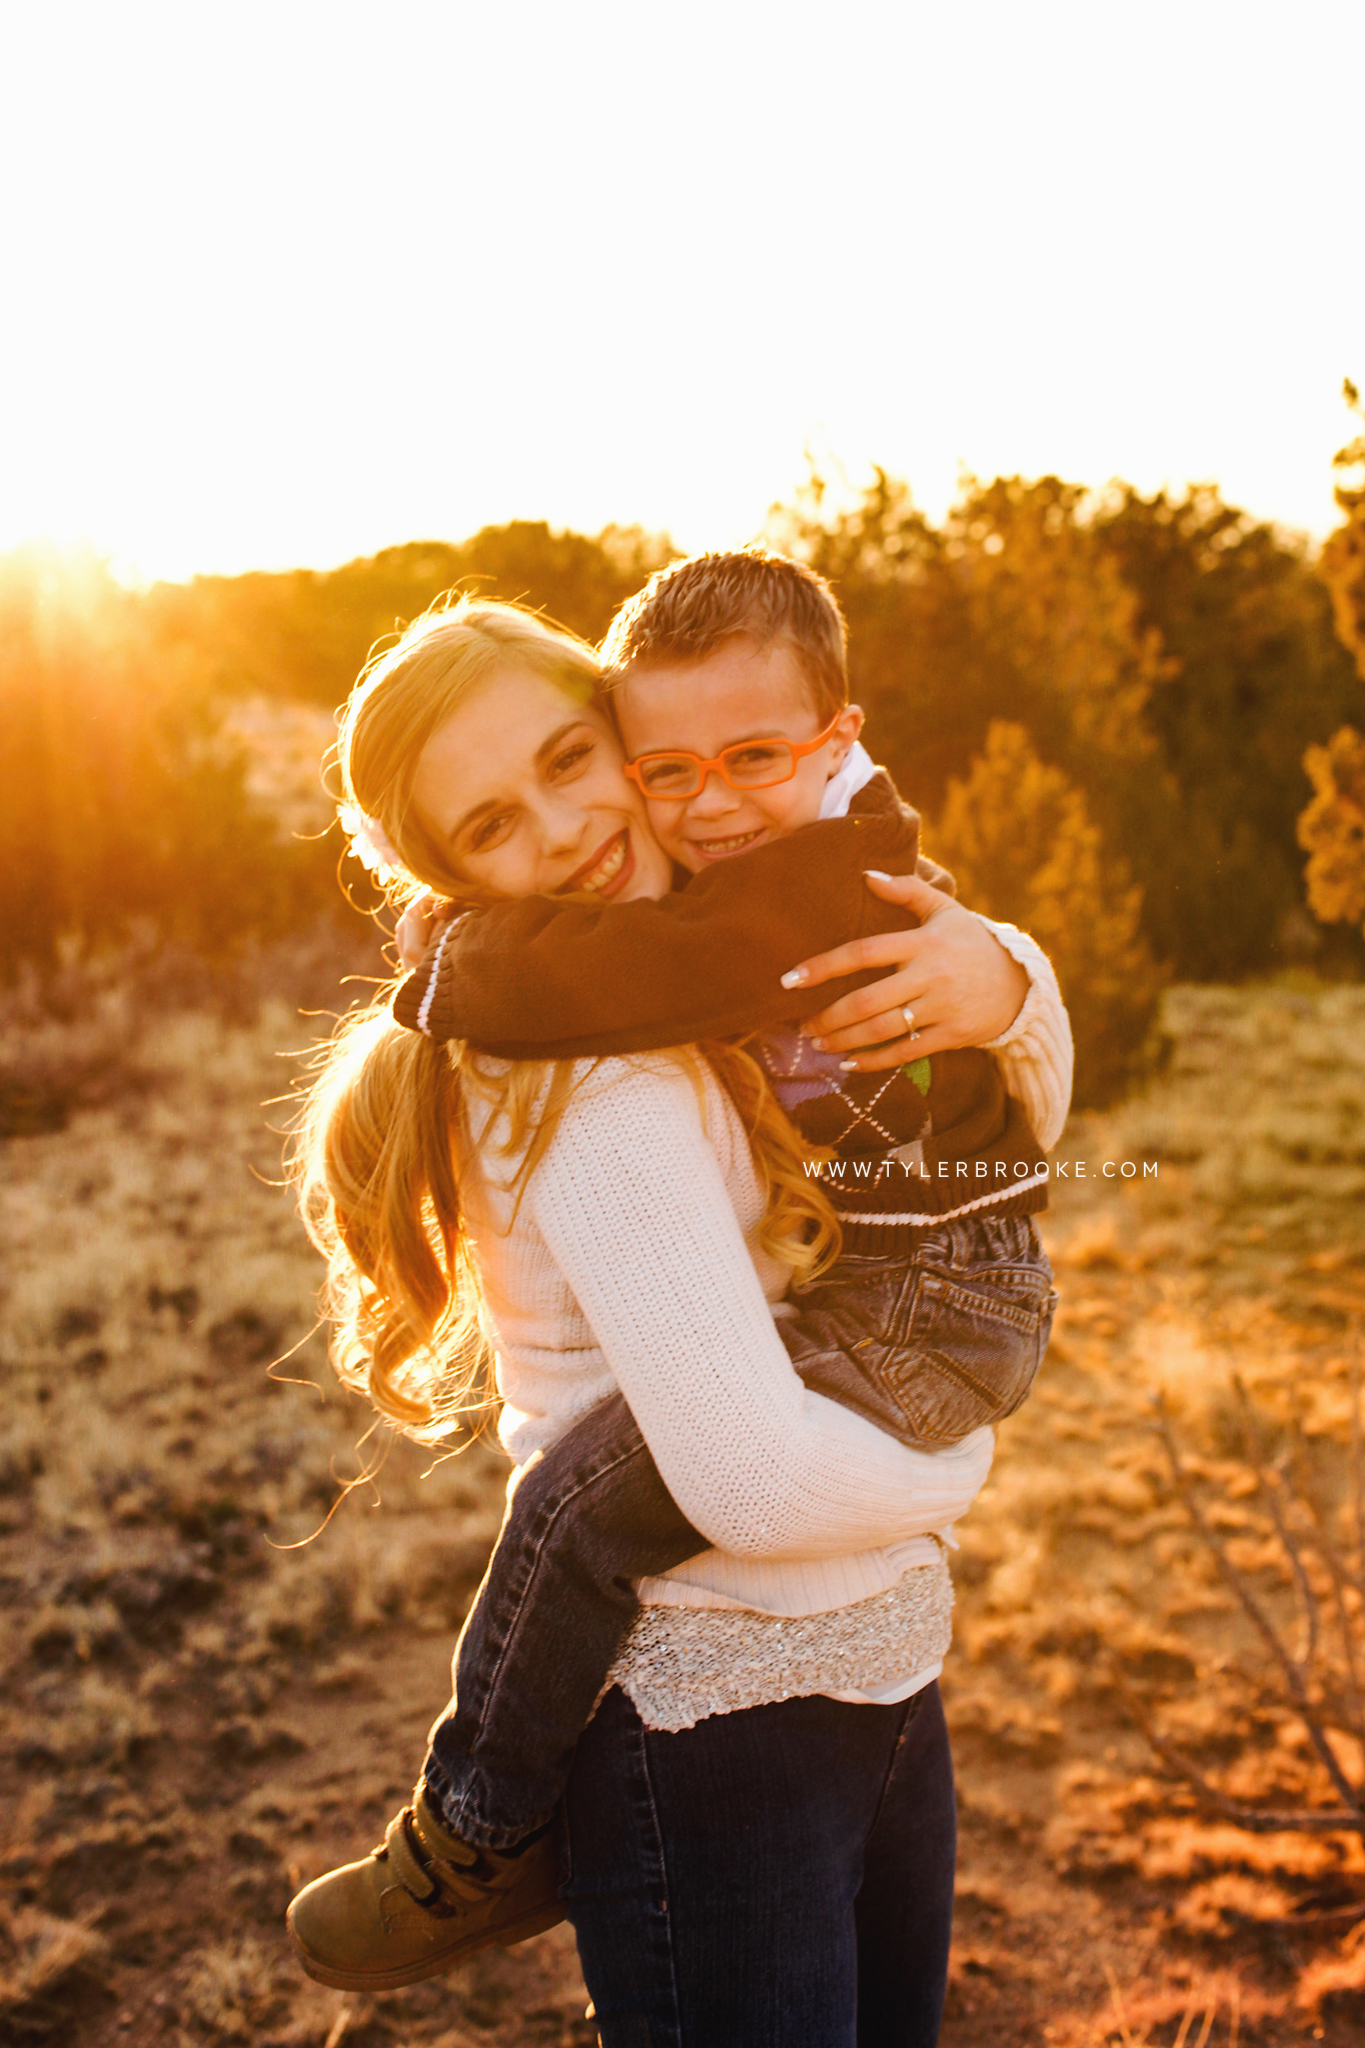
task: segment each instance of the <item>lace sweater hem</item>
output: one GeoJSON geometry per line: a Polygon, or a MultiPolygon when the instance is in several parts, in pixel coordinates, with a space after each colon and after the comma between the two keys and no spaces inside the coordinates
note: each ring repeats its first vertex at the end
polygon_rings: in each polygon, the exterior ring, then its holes
{"type": "Polygon", "coordinates": [[[945,1558],[908,1570],[891,1589],[837,1610],[786,1618],[744,1610],[642,1605],[607,1679],[623,1688],[648,1728],[676,1733],[709,1716],[811,1694],[855,1695],[867,1688],[889,1686],[923,1672],[927,1684],[944,1658],[951,1640],[952,1585],[945,1558]]]}

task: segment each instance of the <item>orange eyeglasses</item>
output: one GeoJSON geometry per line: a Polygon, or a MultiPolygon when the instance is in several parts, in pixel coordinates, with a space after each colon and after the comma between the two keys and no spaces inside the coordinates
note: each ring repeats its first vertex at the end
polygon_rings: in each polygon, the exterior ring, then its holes
{"type": "Polygon", "coordinates": [[[710,773],[718,773],[731,788],[740,791],[771,787],[793,778],[799,761],[831,740],[842,716],[842,709],[824,731],[807,742],[794,742],[780,738],[743,741],[723,750],[719,756],[708,760],[685,750],[648,753],[624,764],[624,771],[649,799],[686,800],[701,792],[710,773]]]}

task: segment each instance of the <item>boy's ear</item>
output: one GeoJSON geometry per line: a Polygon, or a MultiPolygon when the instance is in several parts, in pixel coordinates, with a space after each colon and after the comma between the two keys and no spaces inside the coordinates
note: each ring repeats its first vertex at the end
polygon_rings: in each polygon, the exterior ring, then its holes
{"type": "Polygon", "coordinates": [[[831,777],[841,768],[850,750],[859,737],[864,721],[864,713],[860,706],[849,704],[841,714],[831,741],[831,777]]]}

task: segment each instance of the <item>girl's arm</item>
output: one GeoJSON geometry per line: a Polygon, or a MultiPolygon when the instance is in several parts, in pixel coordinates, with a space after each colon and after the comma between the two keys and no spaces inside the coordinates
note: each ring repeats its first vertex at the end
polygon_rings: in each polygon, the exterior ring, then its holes
{"type": "Polygon", "coordinates": [[[746,1143],[728,1099],[714,1085],[708,1088],[708,1116],[725,1126],[707,1140],[691,1080],[674,1064],[604,1069],[579,1087],[527,1189],[524,1200],[592,1328],[677,1505],[714,1545],[739,1556],[812,1558],[878,1547],[949,1526],[971,1503],[989,1471],[994,1442],[988,1429],[936,1454],[908,1449],[852,1412],[804,1389],[780,1340],[732,1205],[715,1147],[746,1143]]]}

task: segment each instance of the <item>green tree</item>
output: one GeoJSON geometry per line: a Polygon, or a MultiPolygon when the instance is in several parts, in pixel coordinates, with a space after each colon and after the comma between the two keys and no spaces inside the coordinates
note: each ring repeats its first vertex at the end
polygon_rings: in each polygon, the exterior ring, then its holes
{"type": "Polygon", "coordinates": [[[1194,979],[1221,979],[1270,967],[1304,939],[1295,820],[1306,796],[1301,760],[1306,744],[1324,742],[1347,712],[1359,688],[1332,627],[1330,600],[1305,544],[1228,506],[1211,487],[1147,497],[1121,486],[1097,500],[1055,477],[970,482],[940,527],[917,511],[904,484],[880,470],[864,493],[839,499],[819,474],[769,521],[773,539],[818,567],[834,582],[849,618],[852,693],[870,713],[870,740],[913,799],[932,812],[1001,717],[1026,727],[1041,754],[1080,787],[1108,845],[1125,856],[1143,892],[1143,926],[1154,954],[1194,979]]]}
{"type": "Polygon", "coordinates": [[[1365,929],[1365,739],[1351,727],[1342,727],[1325,746],[1307,749],[1304,764],[1316,794],[1299,819],[1299,841],[1310,857],[1305,871],[1309,902],[1315,916],[1324,922],[1349,922],[1365,929]]]}
{"type": "MultiPolygon", "coordinates": [[[[1315,915],[1324,922],[1348,922],[1365,929],[1365,738],[1351,726],[1343,724],[1326,746],[1308,748],[1303,761],[1316,793],[1297,825],[1300,843],[1310,854],[1306,875],[1309,903],[1315,915]]],[[[1339,481],[1335,500],[1347,517],[1323,547],[1323,573],[1332,594],[1337,627],[1343,644],[1353,654],[1360,675],[1365,678],[1365,485],[1356,488],[1339,481]]],[[[1360,436],[1338,451],[1333,465],[1341,474],[1365,464],[1365,436],[1360,436]]],[[[1365,417],[1359,393],[1348,379],[1343,390],[1350,409],[1365,417]]]]}
{"type": "MultiPolygon", "coordinates": [[[[1322,570],[1333,598],[1338,632],[1345,647],[1353,654],[1361,675],[1365,678],[1365,483],[1351,487],[1343,480],[1335,488],[1336,503],[1346,516],[1343,525],[1330,536],[1323,549],[1322,570]]],[[[1365,465],[1365,433],[1345,445],[1334,457],[1334,467],[1344,480],[1346,472],[1365,465]]],[[[1346,379],[1342,392],[1350,409],[1365,421],[1365,405],[1355,384],[1346,379]]]]}
{"type": "Polygon", "coordinates": [[[1154,961],[1141,929],[1142,892],[1122,856],[1109,851],[1078,787],[1057,767],[1042,761],[1027,731],[1017,723],[994,721],[965,778],[951,780],[937,821],[925,832],[929,851],[954,871],[961,898],[973,907],[1029,930],[1051,956],[1070,1012],[1076,1044],[1075,1102],[1082,1107],[1103,1103],[1121,1093],[1138,1067],[1165,977],[1154,961]]]}
{"type": "MultiPolygon", "coordinates": [[[[101,563],[28,548],[0,561],[0,856],[7,882],[0,937],[8,959],[48,956],[63,936],[117,937],[139,919],[192,946],[221,952],[252,935],[278,932],[345,909],[336,884],[337,842],[284,836],[251,795],[261,762],[247,760],[242,738],[262,697],[332,708],[344,698],[373,645],[453,586],[541,606],[589,638],[600,637],[616,608],[671,551],[668,543],[633,529],[610,528],[595,538],[518,522],[484,530],[462,544],[414,543],[332,571],[200,578],[134,595],[116,584],[101,563]]],[[[347,885],[364,901],[367,886],[353,867],[347,885]]]]}
{"type": "Polygon", "coordinates": [[[850,504],[832,508],[827,482],[814,473],[792,506],[773,508],[770,537],[827,575],[838,592],[849,622],[851,692],[869,713],[875,746],[914,800],[933,810],[949,782],[983,746],[991,720],[1004,717],[1026,725],[1046,753],[1087,789],[1101,811],[1112,808],[1114,788],[1135,789],[1146,777],[1151,745],[1142,712],[1163,660],[1157,637],[1138,629],[1136,600],[1083,518],[1085,492],[1054,478],[968,483],[940,529],[915,508],[906,485],[878,470],[871,486],[850,504]]]}
{"type": "Polygon", "coordinates": [[[1227,505],[1212,486],[1147,497],[1121,486],[1100,506],[1095,532],[1137,600],[1140,628],[1158,634],[1168,659],[1154,677],[1144,710],[1159,772],[1124,826],[1123,843],[1145,888],[1144,924],[1156,951],[1190,979],[1222,979],[1265,968],[1283,957],[1285,941],[1302,912],[1295,820],[1306,794],[1301,762],[1305,746],[1328,738],[1357,688],[1333,629],[1329,599],[1304,542],[1227,505]]]}
{"type": "Polygon", "coordinates": [[[62,937],[114,938],[146,919],[166,937],[221,951],[247,936],[284,930],[335,897],[329,852],[300,842],[274,843],[246,795],[243,760],[221,737],[215,703],[194,678],[158,660],[139,600],[116,584],[100,562],[28,547],[0,560],[0,864],[7,882],[0,914],[0,943],[5,961],[50,957],[62,937]]]}
{"type": "Polygon", "coordinates": [[[666,539],[612,526],[595,537],[553,531],[543,521],[484,528],[465,543],[411,542],[326,572],[302,570],[275,574],[196,578],[187,585],[159,585],[147,595],[149,618],[163,650],[189,663],[204,683],[225,694],[267,693],[306,698],[330,707],[342,702],[369,653],[447,591],[459,588],[541,609],[593,642],[600,638],[619,604],[674,552],[666,539]]]}

